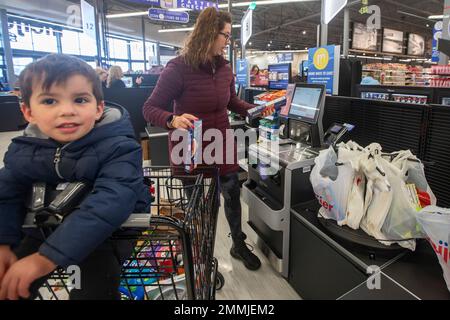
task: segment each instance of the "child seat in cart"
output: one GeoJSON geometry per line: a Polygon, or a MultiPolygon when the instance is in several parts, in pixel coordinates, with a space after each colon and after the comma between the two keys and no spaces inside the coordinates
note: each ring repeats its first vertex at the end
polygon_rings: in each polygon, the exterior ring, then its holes
{"type": "MultiPolygon", "coordinates": [[[[203,168],[197,173],[187,174],[174,167],[144,167],[144,181],[147,185],[152,198],[151,213],[133,213],[121,227],[121,232],[114,233],[111,239],[115,241],[127,241],[132,244],[133,249],[130,257],[123,261],[119,291],[123,300],[206,300],[215,299],[215,290],[221,288],[224,283],[223,277],[218,271],[218,263],[213,254],[218,213],[220,204],[218,175],[216,168],[203,168]]],[[[45,190],[48,186],[35,184],[31,204],[23,228],[37,228],[45,236],[64,222],[64,216],[68,214],[64,203],[73,207],[75,197],[79,202],[85,190],[80,184],[71,184],[72,189],[79,189],[78,199],[75,192],[65,192],[66,198],[60,193],[59,197],[45,190]],[[44,202],[33,206],[33,201],[37,199],[36,193],[38,191],[45,192],[44,202]]],[[[70,291],[75,286],[71,271],[59,268],[48,277],[32,298],[39,299],[67,299],[70,291]]]]}

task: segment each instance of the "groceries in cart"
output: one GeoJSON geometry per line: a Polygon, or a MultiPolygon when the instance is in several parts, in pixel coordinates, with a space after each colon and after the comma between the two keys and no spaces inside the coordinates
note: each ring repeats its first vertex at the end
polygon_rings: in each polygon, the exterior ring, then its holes
{"type": "Polygon", "coordinates": [[[315,166],[311,172],[310,179],[316,196],[321,205],[319,216],[323,218],[336,220],[339,226],[347,226],[355,230],[360,228],[385,245],[396,243],[411,250],[415,250],[415,239],[426,237],[418,221],[418,212],[427,206],[436,204],[436,198],[427,182],[422,162],[408,150],[389,153],[383,153],[380,145],[376,143],[363,147],[352,141],[341,143],[335,148],[331,147],[320,152],[319,156],[315,159],[315,166]]]}

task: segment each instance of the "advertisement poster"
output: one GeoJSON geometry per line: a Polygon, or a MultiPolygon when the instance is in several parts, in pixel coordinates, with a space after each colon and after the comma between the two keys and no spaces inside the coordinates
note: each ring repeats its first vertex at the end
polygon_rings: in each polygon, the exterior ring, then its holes
{"type": "Polygon", "coordinates": [[[408,39],[408,55],[412,55],[423,56],[425,52],[425,41],[424,37],[417,34],[410,33],[408,39]]]}
{"type": "Polygon", "coordinates": [[[268,66],[269,74],[269,89],[279,90],[284,89],[286,89],[290,79],[291,65],[290,63],[287,63],[283,64],[278,64],[270,65],[268,66]]]}
{"type": "Polygon", "coordinates": [[[243,59],[240,59],[236,61],[236,83],[245,87],[249,86],[248,85],[248,64],[247,60],[243,59]]]}
{"type": "Polygon", "coordinates": [[[377,39],[378,33],[377,29],[368,29],[365,24],[359,23],[354,23],[353,30],[352,48],[355,49],[377,51],[377,39]]]}
{"type": "Polygon", "coordinates": [[[383,52],[394,53],[402,54],[404,50],[403,49],[403,32],[386,28],[384,28],[383,31],[383,43],[382,50],[383,52]]]}
{"type": "Polygon", "coordinates": [[[322,47],[309,49],[308,56],[308,84],[322,84],[326,85],[326,94],[330,94],[337,95],[338,93],[339,76],[340,58],[340,46],[335,46],[331,45],[322,47]]]}
{"type": "Polygon", "coordinates": [[[432,49],[432,62],[439,62],[439,57],[440,55],[438,49],[437,51],[438,39],[439,39],[442,37],[443,23],[442,21],[439,21],[435,23],[433,30],[432,49]]]}

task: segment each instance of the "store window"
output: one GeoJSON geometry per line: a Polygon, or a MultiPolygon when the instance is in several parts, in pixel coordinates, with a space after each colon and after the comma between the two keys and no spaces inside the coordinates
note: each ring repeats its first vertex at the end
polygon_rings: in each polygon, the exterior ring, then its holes
{"type": "Polygon", "coordinates": [[[96,56],[97,54],[97,49],[96,40],[90,37],[85,34],[80,32],[79,34],[80,48],[80,54],[84,56],[96,56]]]}
{"type": "Polygon", "coordinates": [[[162,56],[160,57],[161,65],[166,66],[167,63],[172,59],[176,57],[175,55],[171,56],[173,55],[169,56],[162,56]]]}
{"type": "Polygon", "coordinates": [[[31,32],[33,43],[33,47],[34,51],[40,51],[44,52],[57,53],[58,51],[57,47],[56,32],[60,31],[55,31],[50,28],[44,27],[40,28],[36,27],[31,27],[31,32]]]}
{"type": "Polygon", "coordinates": [[[8,27],[9,31],[11,47],[12,49],[29,50],[33,50],[33,45],[32,38],[29,26],[26,26],[24,22],[13,21],[8,23],[8,27]]]}
{"type": "Polygon", "coordinates": [[[126,73],[129,69],[129,67],[128,62],[120,61],[111,61],[111,66],[113,65],[120,66],[123,72],[126,73]]]}
{"type": "Polygon", "coordinates": [[[144,58],[143,45],[142,41],[130,41],[130,45],[131,59],[134,60],[143,60],[144,58]]]}
{"type": "Polygon", "coordinates": [[[144,63],[138,63],[134,62],[133,64],[132,62],[132,71],[136,72],[141,71],[143,72],[144,70],[144,63]]]}
{"type": "Polygon", "coordinates": [[[79,55],[80,55],[80,47],[79,38],[78,36],[79,32],[68,30],[64,30],[63,29],[61,38],[62,52],[66,54],[79,55]]]}
{"type": "Polygon", "coordinates": [[[13,57],[14,73],[16,76],[20,75],[21,71],[29,64],[33,62],[33,58],[29,57],[13,57]]]}
{"type": "Polygon", "coordinates": [[[113,38],[107,38],[108,40],[108,44],[110,56],[110,58],[115,59],[128,59],[128,54],[127,41],[125,40],[113,38]]]}

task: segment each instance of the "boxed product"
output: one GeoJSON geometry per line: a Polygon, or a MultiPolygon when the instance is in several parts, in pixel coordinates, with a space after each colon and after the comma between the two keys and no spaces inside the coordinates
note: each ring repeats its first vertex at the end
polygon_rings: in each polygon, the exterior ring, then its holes
{"type": "Polygon", "coordinates": [[[199,164],[202,141],[202,120],[197,120],[193,123],[195,128],[189,129],[188,138],[188,147],[184,162],[185,166],[185,170],[188,172],[192,172],[197,166],[199,164]]]}

